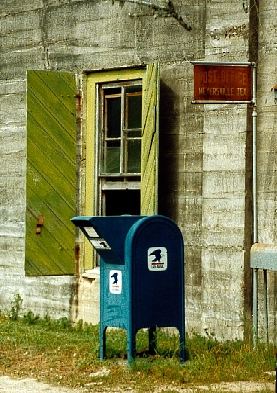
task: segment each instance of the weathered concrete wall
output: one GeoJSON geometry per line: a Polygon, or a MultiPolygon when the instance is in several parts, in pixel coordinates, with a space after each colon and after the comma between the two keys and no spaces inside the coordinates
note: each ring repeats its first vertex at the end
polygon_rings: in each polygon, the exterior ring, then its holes
{"type": "MultiPolygon", "coordinates": [[[[26,278],[24,272],[25,191],[26,141],[26,92],[25,79],[27,69],[40,69],[67,70],[75,72],[92,69],[128,65],[136,65],[156,60],[171,61],[174,52],[174,61],[183,61],[185,56],[193,58],[192,39],[198,45],[197,29],[190,35],[182,23],[182,16],[192,18],[189,22],[200,23],[199,14],[201,3],[188,5],[185,10],[178,6],[173,18],[162,8],[142,7],[127,2],[123,7],[119,2],[103,1],[26,1],[20,2],[16,0],[0,3],[1,33],[1,124],[1,168],[1,251],[1,306],[7,308],[17,292],[24,298],[24,309],[32,308],[33,312],[46,313],[53,315],[70,315],[72,301],[80,310],[89,309],[81,304],[72,291],[74,279],[53,277],[34,279],[26,278]]],[[[94,287],[81,279],[78,293],[81,299],[86,299],[81,294],[89,287],[94,287]]],[[[87,312],[80,311],[81,317],[86,318],[87,312]]],[[[87,289],[87,298],[90,299],[90,290],[87,289]]],[[[89,320],[94,320],[96,312],[89,320]]],[[[157,5],[164,5],[160,0],[157,5]]]]}
{"type": "MultiPolygon", "coordinates": [[[[168,7],[166,1],[151,1],[157,7],[141,5],[137,2],[120,1],[56,0],[11,0],[0,3],[0,31],[1,37],[0,70],[0,158],[2,164],[0,170],[0,250],[0,307],[8,309],[10,301],[17,292],[23,297],[25,308],[44,314],[81,318],[94,323],[98,321],[97,298],[99,289],[97,281],[81,278],[77,282],[69,277],[26,278],[24,272],[26,126],[25,77],[27,69],[67,70],[78,73],[82,71],[145,64],[155,61],[161,62],[160,179],[160,212],[174,218],[183,231],[186,245],[186,317],[188,330],[217,335],[221,339],[242,338],[245,333],[245,319],[251,314],[250,301],[251,284],[248,253],[251,242],[250,176],[251,168],[251,129],[250,112],[246,105],[191,105],[193,86],[193,67],[190,60],[237,61],[252,61],[250,34],[252,29],[250,8],[255,9],[255,1],[243,2],[239,0],[186,1],[178,0],[173,1],[174,8],[168,7]]],[[[271,102],[270,87],[277,69],[274,60],[274,39],[276,8],[273,0],[264,0],[260,10],[259,93],[258,99],[260,103],[258,128],[263,128],[264,140],[261,134],[260,147],[265,142],[267,147],[260,149],[260,162],[267,161],[267,179],[273,179],[274,166],[270,169],[268,158],[274,157],[273,131],[277,108],[271,102]],[[272,153],[266,157],[263,152],[270,148],[272,153]]],[[[271,197],[261,187],[259,195],[261,239],[276,241],[274,233],[276,189],[273,180],[271,197]]],[[[276,291],[276,277],[271,275],[271,299],[276,291]]],[[[271,300],[271,321],[277,304],[271,300]]]]}
{"type": "MultiPolygon", "coordinates": [[[[208,330],[209,334],[214,334],[222,338],[233,337],[242,338],[244,334],[244,295],[243,291],[245,274],[244,258],[245,254],[245,210],[246,206],[245,193],[247,114],[247,105],[221,104],[217,105],[204,105],[203,145],[202,212],[202,250],[201,254],[202,270],[202,313],[201,317],[203,328],[208,330]]],[[[206,43],[205,48],[205,60],[226,61],[249,61],[248,37],[249,33],[249,14],[245,12],[241,2],[232,2],[232,7],[228,1],[213,1],[207,9],[206,43]]]]}
{"type": "MultiPolygon", "coordinates": [[[[272,1],[260,2],[259,8],[258,31],[259,45],[258,43],[257,94],[257,161],[258,223],[258,240],[262,243],[277,244],[277,233],[276,229],[277,219],[277,179],[276,175],[277,167],[277,141],[276,137],[277,125],[277,106],[274,100],[274,95],[271,87],[276,84],[277,78],[277,54],[276,39],[277,33],[276,2],[272,1]]],[[[277,341],[277,272],[268,272],[268,291],[269,313],[268,317],[269,333],[271,340],[277,341]]],[[[263,311],[264,299],[264,283],[263,272],[259,272],[259,281],[260,285],[259,296],[259,334],[262,335],[265,329],[264,310],[263,311]]]]}

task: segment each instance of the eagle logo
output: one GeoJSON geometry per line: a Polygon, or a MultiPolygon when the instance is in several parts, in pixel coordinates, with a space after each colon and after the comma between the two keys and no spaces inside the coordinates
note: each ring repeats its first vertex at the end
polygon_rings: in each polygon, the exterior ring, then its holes
{"type": "Polygon", "coordinates": [[[161,250],[162,249],[157,249],[155,250],[148,255],[152,255],[154,256],[154,260],[153,258],[152,262],[160,262],[162,257],[161,250]]]}
{"type": "Polygon", "coordinates": [[[156,247],[152,247],[148,248],[148,254],[147,252],[148,260],[148,269],[151,271],[163,271],[167,270],[168,259],[168,255],[167,248],[165,247],[159,246],[161,247],[157,246],[156,247]]]}

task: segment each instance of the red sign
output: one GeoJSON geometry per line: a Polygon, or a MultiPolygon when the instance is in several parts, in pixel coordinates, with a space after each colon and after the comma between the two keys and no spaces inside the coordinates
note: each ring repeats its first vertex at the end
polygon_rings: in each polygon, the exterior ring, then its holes
{"type": "Polygon", "coordinates": [[[200,64],[194,64],[194,102],[198,103],[227,102],[231,102],[235,103],[242,102],[251,102],[252,98],[252,69],[251,65],[244,65],[200,64]]]}

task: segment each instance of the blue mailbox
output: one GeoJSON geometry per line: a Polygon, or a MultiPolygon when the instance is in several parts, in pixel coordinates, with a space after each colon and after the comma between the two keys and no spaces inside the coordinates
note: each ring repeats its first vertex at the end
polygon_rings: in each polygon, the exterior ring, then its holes
{"type": "Polygon", "coordinates": [[[156,349],[156,327],[174,327],[179,330],[180,340],[180,360],[185,361],[184,295],[184,248],[182,235],[177,225],[169,218],[159,215],[153,216],[135,216],[73,217],[72,222],[82,230],[100,256],[100,359],[104,358],[106,354],[106,328],[111,327],[119,327],[127,330],[127,355],[129,364],[134,358],[136,350],[135,340],[137,331],[142,328],[149,328],[149,351],[153,353],[156,349]]]}

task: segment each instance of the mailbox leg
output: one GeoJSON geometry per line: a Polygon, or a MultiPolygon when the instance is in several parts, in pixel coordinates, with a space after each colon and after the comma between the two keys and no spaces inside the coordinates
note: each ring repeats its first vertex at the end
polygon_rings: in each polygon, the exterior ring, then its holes
{"type": "Polygon", "coordinates": [[[106,333],[107,327],[100,326],[100,360],[101,360],[105,359],[106,355],[106,333]]]}
{"type": "Polygon", "coordinates": [[[157,334],[156,327],[150,327],[148,332],[149,336],[149,354],[154,355],[157,351],[157,334]]]}
{"type": "Polygon", "coordinates": [[[185,362],[186,358],[185,347],[185,333],[183,325],[180,329],[179,327],[179,334],[180,356],[180,360],[181,362],[185,362]]]}
{"type": "Polygon", "coordinates": [[[132,331],[131,328],[129,331],[128,329],[127,340],[127,356],[128,364],[131,364],[133,361],[135,356],[136,350],[136,331],[132,331]]]}

